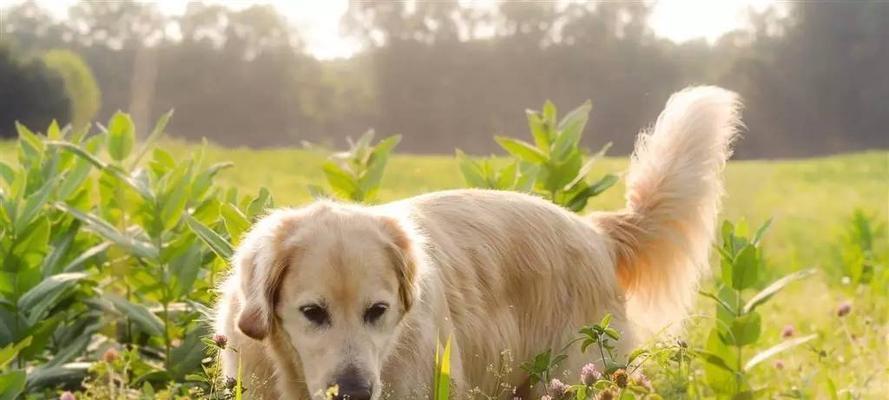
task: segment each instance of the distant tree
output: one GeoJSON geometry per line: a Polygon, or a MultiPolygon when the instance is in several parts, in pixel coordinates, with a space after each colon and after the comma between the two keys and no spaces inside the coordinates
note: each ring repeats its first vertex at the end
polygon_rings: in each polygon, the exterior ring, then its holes
{"type": "Polygon", "coordinates": [[[16,132],[14,123],[18,121],[28,126],[35,127],[46,127],[54,119],[65,121],[69,120],[70,104],[66,93],[63,79],[48,69],[40,59],[30,59],[24,60],[17,57],[8,45],[0,43],[0,137],[14,137],[16,132]]]}
{"type": "Polygon", "coordinates": [[[92,121],[101,107],[101,92],[89,67],[79,55],[69,50],[56,49],[45,53],[41,58],[47,67],[63,78],[66,92],[71,104],[70,116],[72,125],[77,128],[84,126],[92,121]]]}

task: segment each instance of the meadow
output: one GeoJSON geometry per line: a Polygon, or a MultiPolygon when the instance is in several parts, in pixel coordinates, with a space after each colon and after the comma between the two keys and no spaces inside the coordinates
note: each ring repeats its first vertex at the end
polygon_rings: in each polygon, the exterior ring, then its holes
{"type": "MultiPolygon", "coordinates": [[[[105,246],[97,256],[77,268],[79,286],[59,291],[60,301],[38,315],[91,315],[95,339],[58,362],[52,360],[67,349],[59,341],[79,329],[60,321],[50,339],[32,351],[1,342],[0,361],[0,399],[16,399],[17,393],[4,397],[4,385],[28,374],[21,386],[29,398],[56,398],[65,388],[70,398],[240,398],[238,387],[222,389],[212,355],[214,346],[199,314],[212,302],[212,283],[227,268],[223,259],[240,234],[268,205],[297,207],[312,201],[311,187],[330,188],[324,169],[332,151],[319,148],[235,149],[164,138],[149,147],[143,162],[132,160],[140,144],[131,139],[132,130],[109,122],[108,140],[69,139],[99,160],[106,173],[90,172],[84,185],[34,211],[55,236],[56,227],[83,226],[87,229],[73,233],[73,252],[105,246]],[[65,362],[86,367],[86,386],[59,377],[32,379],[46,364],[56,368],[65,362]],[[124,276],[135,266],[172,278],[148,284],[145,277],[124,276]],[[206,270],[179,273],[171,268],[182,260],[201,260],[206,270]],[[203,361],[182,354],[189,349],[210,348],[203,361]],[[97,305],[105,293],[118,293],[127,300],[97,305]],[[177,369],[176,359],[189,361],[190,370],[177,369]],[[183,182],[194,187],[189,194],[176,191],[183,182]],[[134,175],[140,166],[152,171],[145,178],[134,175]],[[224,162],[234,164],[218,171],[209,166],[224,162]],[[173,292],[156,288],[162,283],[171,283],[173,292]],[[113,322],[99,322],[104,314],[114,315],[113,322]],[[134,166],[115,172],[131,160],[134,166]],[[274,200],[263,197],[264,187],[274,200]],[[95,201],[83,199],[97,192],[95,201]],[[176,214],[188,210],[191,216],[176,214]]],[[[741,237],[771,219],[770,230],[759,243],[753,238],[761,270],[758,281],[742,293],[750,294],[783,276],[811,267],[815,274],[792,282],[759,308],[756,338],[744,349],[745,359],[780,342],[815,334],[813,339],[775,355],[743,374],[749,390],[732,394],[719,388],[708,369],[711,354],[703,350],[716,307],[703,295],[681,338],[664,338],[664,343],[652,344],[644,370],[654,387],[636,394],[620,391],[622,398],[882,398],[889,389],[889,307],[884,278],[889,258],[886,229],[889,200],[889,152],[876,151],[808,159],[731,161],[726,169],[726,192],[722,218],[733,221],[741,237]],[[852,265],[866,265],[873,275],[866,279],[848,276],[852,265]]],[[[468,186],[455,155],[399,155],[396,147],[391,157],[383,157],[385,169],[375,201],[384,202],[423,193],[468,186]]],[[[60,183],[52,175],[82,161],[57,144],[63,136],[56,132],[44,146],[37,135],[21,142],[0,142],[0,161],[13,167],[30,157],[17,147],[40,147],[45,153],[20,173],[35,176],[47,187],[60,183]],[[31,174],[41,164],[43,173],[31,174]]],[[[618,209],[623,206],[623,183],[618,183],[589,200],[581,212],[618,209]]],[[[627,166],[627,157],[605,157],[597,160],[582,182],[612,173],[619,177],[627,166]]],[[[39,250],[21,256],[20,261],[45,267],[54,250],[39,250]]],[[[714,276],[701,286],[711,293],[720,281],[720,255],[713,251],[714,276]]],[[[578,377],[561,377],[555,364],[547,376],[573,383],[578,377]]],[[[12,233],[12,244],[0,249],[0,254],[12,255],[19,247],[12,233]]],[[[30,176],[23,189],[34,196],[41,187],[31,188],[30,176]]],[[[506,166],[510,156],[500,156],[491,163],[506,166]]],[[[23,269],[6,264],[5,271],[13,275],[23,269]]],[[[53,235],[44,246],[53,249],[59,246],[53,235]]],[[[56,256],[61,260],[78,260],[76,254],[56,256]]],[[[5,182],[5,194],[15,190],[13,182],[5,182]]]]}

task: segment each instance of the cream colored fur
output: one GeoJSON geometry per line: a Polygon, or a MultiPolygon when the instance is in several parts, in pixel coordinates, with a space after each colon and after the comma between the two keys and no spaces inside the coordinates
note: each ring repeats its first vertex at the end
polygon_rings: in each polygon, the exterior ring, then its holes
{"type": "MultiPolygon", "coordinates": [[[[452,375],[457,394],[475,388],[495,394],[496,377],[487,370],[507,350],[516,362],[507,383],[520,387],[527,381],[516,365],[547,349],[558,349],[576,335],[579,327],[613,313],[616,327],[625,333],[619,351],[627,351],[649,334],[681,320],[706,267],[722,190],[721,173],[738,125],[737,98],[733,93],[714,87],[689,88],[672,96],[651,133],[641,134],[627,177],[627,207],[624,211],[578,216],[537,197],[517,193],[477,190],[461,190],[432,193],[380,206],[361,206],[322,201],[304,208],[278,210],[263,219],[244,239],[233,261],[233,272],[221,289],[216,330],[230,338],[230,348],[222,354],[225,375],[236,376],[239,362],[251,398],[280,399],[307,399],[323,390],[345,365],[358,365],[362,375],[375,382],[374,398],[423,399],[432,381],[435,343],[453,337],[452,375]],[[331,323],[320,328],[308,323],[297,307],[320,300],[332,313],[331,323]],[[392,304],[380,322],[369,324],[359,316],[375,300],[392,304]]],[[[561,369],[577,372],[584,363],[598,359],[573,347],[561,369]]]]}

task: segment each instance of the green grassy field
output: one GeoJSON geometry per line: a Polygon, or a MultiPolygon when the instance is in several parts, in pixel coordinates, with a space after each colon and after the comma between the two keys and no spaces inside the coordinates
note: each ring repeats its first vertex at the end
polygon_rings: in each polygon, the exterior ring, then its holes
{"type": "MultiPolygon", "coordinates": [[[[723,216],[733,220],[746,219],[754,227],[771,217],[774,222],[765,242],[767,269],[774,277],[808,267],[816,267],[820,273],[809,279],[792,285],[762,309],[765,344],[778,343],[782,327],[791,323],[799,333],[819,333],[819,340],[785,355],[783,368],[760,368],[754,373],[760,381],[779,387],[822,383],[828,369],[843,398],[875,398],[889,390],[889,332],[885,316],[872,315],[886,310],[889,299],[885,295],[869,296],[840,282],[838,244],[854,210],[861,209],[873,218],[873,223],[885,225],[889,211],[889,153],[877,151],[810,159],[730,162],[726,172],[726,193],[723,216]],[[850,300],[859,318],[838,320],[836,315],[837,304],[850,300]]],[[[250,193],[266,186],[274,196],[276,206],[300,206],[312,200],[306,187],[310,184],[325,185],[319,168],[327,155],[320,151],[293,149],[256,150],[208,146],[205,153],[209,162],[231,161],[236,165],[222,173],[217,181],[223,186],[233,186],[250,193]]],[[[396,153],[388,165],[380,193],[380,201],[389,201],[431,191],[466,187],[452,155],[430,156],[400,155],[396,153]]],[[[591,200],[585,211],[617,209],[623,205],[623,183],[619,184],[602,195],[591,200]]],[[[591,174],[597,176],[606,173],[622,174],[627,165],[626,157],[611,157],[601,161],[591,174]]],[[[690,339],[702,342],[706,324],[694,323],[712,313],[712,304],[701,301],[698,314],[692,317],[690,339]]],[[[187,157],[199,151],[201,147],[170,140],[160,145],[178,157],[187,157]]],[[[14,143],[0,143],[0,161],[15,163],[14,143]]],[[[886,237],[882,236],[877,244],[881,259],[888,259],[886,237]]]]}

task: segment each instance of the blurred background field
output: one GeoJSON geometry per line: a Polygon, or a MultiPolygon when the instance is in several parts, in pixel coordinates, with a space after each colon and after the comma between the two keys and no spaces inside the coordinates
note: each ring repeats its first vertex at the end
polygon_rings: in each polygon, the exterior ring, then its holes
{"type": "Polygon", "coordinates": [[[885,101],[889,96],[889,52],[885,51],[889,5],[881,1],[790,2],[767,0],[730,0],[715,2],[687,0],[586,2],[569,0],[523,2],[490,0],[404,1],[147,1],[7,0],[0,4],[0,102],[0,136],[14,137],[13,120],[44,127],[53,118],[80,126],[90,120],[106,121],[117,109],[131,113],[137,125],[143,127],[171,108],[177,110],[168,132],[177,137],[198,141],[205,137],[220,145],[257,148],[296,147],[305,141],[338,148],[370,127],[383,135],[403,134],[400,152],[449,155],[455,147],[474,155],[498,150],[491,135],[521,136],[525,131],[523,109],[537,107],[548,98],[560,107],[573,107],[589,98],[594,106],[583,144],[590,148],[613,142],[612,154],[629,154],[637,131],[652,122],[670,94],[692,84],[716,84],[738,92],[745,101],[744,119],[750,133],[738,145],[737,158],[802,157],[889,147],[885,101]]]}

